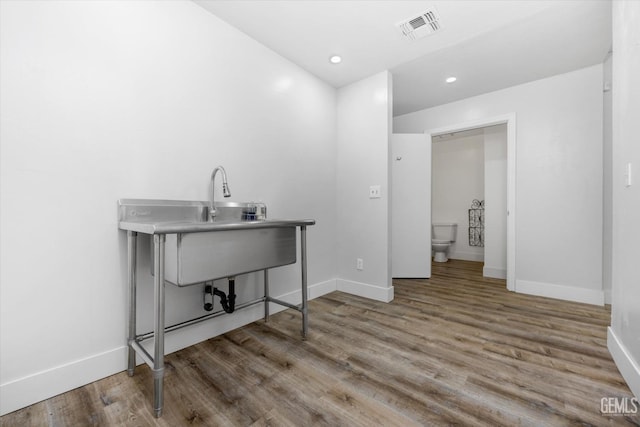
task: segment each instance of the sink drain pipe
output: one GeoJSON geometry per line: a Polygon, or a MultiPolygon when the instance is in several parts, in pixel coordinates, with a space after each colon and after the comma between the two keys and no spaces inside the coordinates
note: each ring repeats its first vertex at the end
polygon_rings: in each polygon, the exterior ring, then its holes
{"type": "Polygon", "coordinates": [[[213,289],[212,285],[206,284],[204,290],[204,296],[203,307],[205,311],[213,311],[214,306],[213,305],[213,289]]]}
{"type": "Polygon", "coordinates": [[[223,309],[226,313],[233,313],[235,309],[235,301],[236,297],[235,292],[235,277],[228,277],[228,295],[222,291],[209,285],[205,285],[205,294],[204,309],[207,311],[213,311],[213,295],[220,297],[220,302],[223,309]]]}

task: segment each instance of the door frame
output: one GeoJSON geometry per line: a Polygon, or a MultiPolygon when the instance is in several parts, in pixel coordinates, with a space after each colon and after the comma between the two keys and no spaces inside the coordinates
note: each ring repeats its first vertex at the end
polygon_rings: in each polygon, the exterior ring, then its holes
{"type": "Polygon", "coordinates": [[[451,125],[444,127],[429,129],[424,132],[427,136],[427,140],[431,142],[433,137],[435,136],[503,124],[507,124],[507,280],[507,289],[511,291],[516,291],[516,189],[516,114],[513,112],[508,114],[480,119],[451,125]]]}

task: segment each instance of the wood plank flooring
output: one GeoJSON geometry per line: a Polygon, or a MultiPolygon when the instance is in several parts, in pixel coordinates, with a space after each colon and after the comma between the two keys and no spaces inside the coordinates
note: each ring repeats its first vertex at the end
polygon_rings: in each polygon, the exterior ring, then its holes
{"type": "Polygon", "coordinates": [[[606,308],[510,293],[502,280],[481,278],[481,263],[450,260],[446,263],[435,263],[431,280],[394,280],[395,299],[390,305],[338,292],[310,301],[310,337],[305,343],[299,339],[300,315],[290,310],[274,315],[268,324],[261,321],[167,356],[167,375],[165,381],[165,413],[161,419],[154,419],[151,412],[152,378],[147,366],[139,366],[131,379],[123,372],[1,417],[1,426],[358,426],[393,426],[454,425],[489,426],[640,425],[639,416],[604,416],[599,412],[602,397],[633,397],[617,370],[606,348],[606,331],[611,315],[606,308]]]}

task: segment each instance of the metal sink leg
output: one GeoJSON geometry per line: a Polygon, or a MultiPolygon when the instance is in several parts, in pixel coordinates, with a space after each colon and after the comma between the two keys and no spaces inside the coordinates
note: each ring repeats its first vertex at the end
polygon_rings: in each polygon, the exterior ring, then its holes
{"type": "Polygon", "coordinates": [[[136,320],[136,278],[137,246],[137,232],[128,231],[128,274],[129,296],[128,343],[128,375],[133,377],[136,364],[136,350],[151,368],[154,382],[154,415],[157,419],[162,415],[163,407],[164,350],[165,316],[165,287],[164,280],[165,248],[166,236],[162,234],[153,236],[154,242],[154,352],[153,359],[140,344],[137,339],[136,320]]]}
{"type": "Polygon", "coordinates": [[[301,250],[301,259],[302,301],[301,305],[302,323],[302,330],[301,332],[303,340],[306,340],[307,336],[308,329],[307,306],[307,265],[306,242],[306,226],[300,226],[301,250]]]}
{"type": "Polygon", "coordinates": [[[154,354],[152,371],[154,380],[154,414],[156,418],[162,416],[163,404],[163,388],[164,366],[164,334],[165,312],[165,299],[164,268],[165,258],[164,254],[165,250],[165,234],[154,235],[154,354]]]}
{"type": "Polygon", "coordinates": [[[264,317],[264,321],[268,323],[270,315],[269,306],[269,282],[268,269],[264,269],[264,294],[265,298],[264,317]]]}
{"type": "Polygon", "coordinates": [[[128,247],[128,276],[129,298],[128,340],[128,375],[133,377],[136,364],[136,353],[132,345],[136,338],[136,274],[137,252],[137,232],[129,231],[127,233],[128,247]]]}

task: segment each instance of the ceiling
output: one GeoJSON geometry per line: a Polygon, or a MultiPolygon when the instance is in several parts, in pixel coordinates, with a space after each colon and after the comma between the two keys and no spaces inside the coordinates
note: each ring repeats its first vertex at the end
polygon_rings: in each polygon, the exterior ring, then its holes
{"type": "Polygon", "coordinates": [[[395,116],[493,91],[603,62],[611,47],[611,0],[501,0],[369,1],[323,0],[192,0],[202,7],[336,88],[344,86],[385,70],[390,70],[393,76],[393,107],[395,116]],[[441,30],[418,40],[411,41],[404,39],[396,25],[434,8],[440,18],[441,30]],[[330,64],[329,57],[334,54],[342,55],[341,64],[330,64]],[[450,85],[444,81],[447,76],[455,76],[458,80],[450,85]]]}

